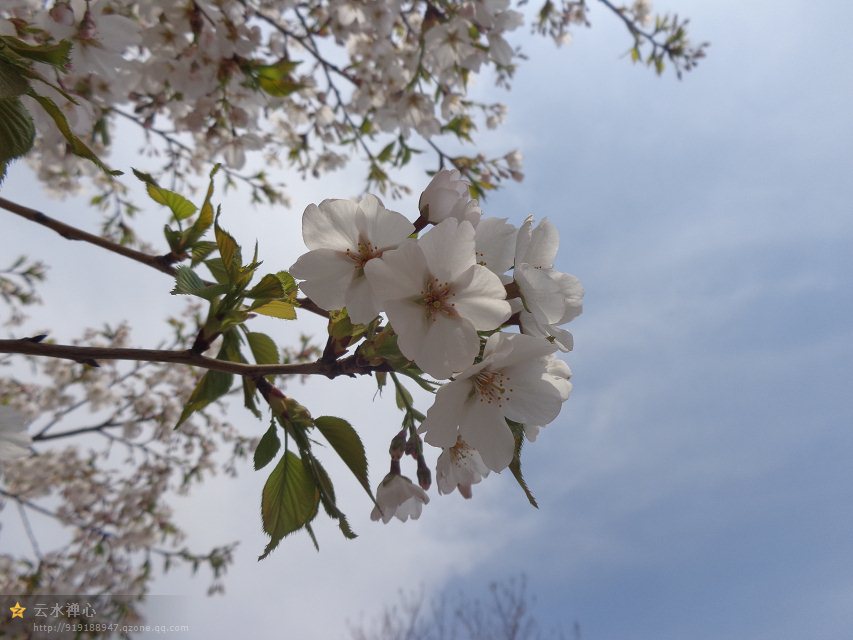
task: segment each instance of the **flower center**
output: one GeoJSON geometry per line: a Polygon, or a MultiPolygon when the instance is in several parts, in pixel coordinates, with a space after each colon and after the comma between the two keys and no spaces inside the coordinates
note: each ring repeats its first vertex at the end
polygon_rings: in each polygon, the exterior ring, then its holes
{"type": "Polygon", "coordinates": [[[502,407],[504,402],[510,400],[510,394],[514,391],[510,386],[511,378],[500,371],[483,370],[475,376],[473,382],[476,395],[481,403],[492,404],[502,407]]]}
{"type": "Polygon", "coordinates": [[[448,317],[458,317],[458,313],[455,309],[455,303],[450,301],[455,295],[448,282],[441,283],[436,277],[432,277],[427,280],[426,287],[420,291],[421,301],[425,308],[427,315],[431,321],[435,321],[438,315],[442,314],[448,317]]]}
{"type": "Polygon", "coordinates": [[[366,262],[374,258],[381,257],[383,251],[378,247],[374,245],[368,240],[361,238],[355,250],[348,248],[345,252],[346,257],[354,262],[356,270],[362,271],[366,262]]]}

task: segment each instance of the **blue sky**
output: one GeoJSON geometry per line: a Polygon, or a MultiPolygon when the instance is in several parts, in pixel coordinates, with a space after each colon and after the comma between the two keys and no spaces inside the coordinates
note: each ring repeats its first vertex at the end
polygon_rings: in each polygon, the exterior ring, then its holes
{"type": "MultiPolygon", "coordinates": [[[[584,314],[572,324],[575,391],[560,416],[525,453],[525,470],[542,508],[531,510],[507,472],[476,487],[473,501],[435,495],[420,521],[383,527],[368,521],[369,504],[354,486],[339,489],[361,538],[346,544],[331,526],[318,526],[322,552],[315,555],[306,539],[287,540],[264,564],[253,561],[262,545],[256,500],[264,479],[247,469],[239,480],[213,483],[191,501],[177,503],[199,547],[239,538],[243,543],[224,598],[204,599],[200,584],[174,575],[158,583],[158,592],[188,595],[187,613],[199,634],[238,624],[228,612],[241,606],[252,620],[238,625],[265,635],[286,620],[293,638],[342,637],[346,620],[381,609],[400,588],[455,589],[484,593],[488,581],[526,573],[545,625],[580,623],[585,640],[835,640],[853,634],[853,409],[849,389],[853,356],[853,179],[853,88],[851,81],[853,5],[844,2],[692,1],[656,5],[691,17],[694,38],[712,41],[709,57],[680,83],[667,73],[662,79],[619,58],[628,43],[618,24],[595,6],[592,31],[578,31],[573,45],[556,52],[548,42],[519,36],[530,56],[506,98],[511,116],[501,135],[483,138],[485,150],[519,145],[525,154],[525,182],[508,186],[485,203],[485,212],[520,223],[528,213],[551,218],[562,233],[558,267],[580,277],[587,290],[584,314]]],[[[377,482],[386,463],[383,451],[399,420],[390,397],[373,401],[370,383],[317,381],[298,393],[315,414],[338,412],[364,429],[377,482]]],[[[244,216],[238,233],[245,242],[261,236],[267,262],[287,267],[299,255],[298,214],[309,201],[356,194],[360,172],[345,172],[319,184],[294,185],[292,213],[261,211],[244,216]]],[[[57,247],[60,265],[51,272],[53,305],[69,299],[61,278],[75,279],[106,258],[7,219],[16,246],[57,247]]],[[[161,277],[122,267],[138,288],[138,309],[172,304],[161,277]]],[[[128,316],[127,306],[103,309],[93,319],[89,301],[71,300],[83,323],[128,316]]],[[[32,203],[20,166],[5,196],[32,203]]],[[[397,207],[413,218],[414,196],[397,207]]],[[[155,325],[138,329],[141,344],[155,325]]]]}

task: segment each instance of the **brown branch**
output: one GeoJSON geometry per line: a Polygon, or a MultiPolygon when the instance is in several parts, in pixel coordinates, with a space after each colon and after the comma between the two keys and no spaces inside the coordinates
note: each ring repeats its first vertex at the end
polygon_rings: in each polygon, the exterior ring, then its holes
{"type": "Polygon", "coordinates": [[[0,340],[0,353],[20,354],[43,357],[59,358],[96,366],[98,360],[118,360],[156,362],[199,367],[204,369],[229,373],[256,379],[264,376],[288,374],[304,375],[317,374],[332,378],[342,375],[353,377],[357,375],[368,375],[376,371],[391,371],[390,366],[385,363],[377,365],[367,364],[356,355],[334,362],[323,362],[270,365],[254,365],[209,358],[188,350],[181,351],[148,349],[102,347],[51,344],[25,338],[0,340]]]}
{"type": "MultiPolygon", "coordinates": [[[[41,212],[13,202],[0,197],[0,207],[24,218],[53,230],[66,239],[84,241],[118,254],[155,269],[172,277],[176,277],[176,269],[170,264],[176,259],[171,253],[163,256],[156,256],[126,247],[102,237],[87,232],[52,218],[41,212]]],[[[300,307],[315,314],[328,318],[329,312],[321,308],[308,298],[299,298],[297,301],[300,307]]]]}
{"type": "Polygon", "coordinates": [[[176,275],[175,269],[171,266],[172,256],[154,256],[122,245],[97,235],[87,232],[54,219],[41,212],[10,201],[0,197],[0,207],[31,221],[51,229],[64,238],[77,241],[84,241],[158,270],[173,277],[176,275]]]}

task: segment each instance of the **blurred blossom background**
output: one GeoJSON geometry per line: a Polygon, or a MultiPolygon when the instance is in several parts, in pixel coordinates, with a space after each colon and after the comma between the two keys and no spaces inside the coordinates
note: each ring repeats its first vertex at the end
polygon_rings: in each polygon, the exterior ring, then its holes
{"type": "MultiPolygon", "coordinates": [[[[371,502],[342,465],[327,455],[341,504],[360,538],[348,543],[330,521],[317,520],[318,554],[305,534],[289,538],[263,563],[259,497],[266,476],[246,466],[236,479],[218,477],[172,504],[199,549],[238,540],[237,561],[228,571],[225,595],[205,596],[206,582],[176,570],[156,582],[153,594],[177,596],[178,624],[190,624],[190,637],[220,637],[223,630],[259,637],[347,638],[349,623],[371,619],[406,590],[487,595],[488,582],[525,574],[540,625],[597,640],[833,639],[847,637],[853,628],[853,409],[849,390],[853,357],[853,123],[852,42],[853,5],[836,0],[670,1],[654,7],[689,17],[694,40],[712,42],[707,58],[681,81],[634,67],[625,54],[624,26],[602,11],[592,11],[593,30],[577,30],[572,44],[560,50],[520,29],[509,40],[530,55],[507,94],[481,81],[474,93],[508,103],[506,126],[480,138],[487,155],[517,146],[524,153],[524,182],[507,184],[483,203],[484,213],[520,224],[529,213],[552,220],[562,234],[556,269],[579,276],[586,289],[584,314],[568,326],[576,340],[569,356],[575,390],[560,415],[524,453],[525,475],[541,506],[533,510],[508,472],[490,475],[466,502],[458,493],[433,497],[418,522],[371,523],[371,502]]],[[[168,278],[90,247],[79,246],[26,221],[5,214],[0,253],[49,257],[48,281],[26,327],[49,328],[57,341],[76,336],[84,326],[131,319],[133,344],[148,347],[167,332],[162,319],[183,309],[168,278]],[[108,269],[108,281],[91,279],[108,269]]],[[[237,191],[222,197],[223,223],[245,247],[258,238],[265,266],[287,269],[303,251],[300,214],[308,203],[360,194],[364,169],[355,163],[316,182],[285,176],[293,208],[253,206],[237,191]]],[[[376,396],[373,380],[312,380],[287,386],[314,415],[345,415],[364,435],[374,485],[385,474],[388,441],[400,427],[392,392],[376,396]]],[[[2,195],[29,206],[83,220],[89,215],[85,199],[47,199],[23,162],[11,168],[2,195]]],[[[324,323],[307,316],[296,323],[257,320],[259,329],[296,344],[300,332],[322,334],[324,323]]],[[[385,205],[414,220],[426,161],[403,175],[414,194],[385,205]]],[[[235,405],[228,417],[242,432],[259,436],[266,425],[235,405]]],[[[114,167],[133,166],[137,132],[127,128],[127,141],[111,156],[114,167]]],[[[164,219],[154,208],[139,224],[155,235],[164,219]]],[[[14,540],[15,518],[7,518],[3,538],[14,540]]],[[[424,410],[430,401],[423,393],[415,398],[424,410]]]]}

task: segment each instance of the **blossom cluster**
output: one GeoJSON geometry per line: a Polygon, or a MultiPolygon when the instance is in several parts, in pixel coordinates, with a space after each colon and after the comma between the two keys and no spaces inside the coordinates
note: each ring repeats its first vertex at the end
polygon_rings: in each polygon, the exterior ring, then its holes
{"type": "MultiPolygon", "coordinates": [[[[383,313],[397,338],[398,351],[422,372],[444,383],[418,429],[427,443],[441,449],[436,472],[440,492],[447,493],[458,487],[467,498],[471,487],[491,471],[500,472],[510,464],[518,448],[511,424],[521,425],[529,440],[534,440],[540,427],[553,421],[571,392],[570,369],[555,353],[572,349],[572,335],[561,326],[581,314],[583,290],[578,279],[553,267],[559,241],[557,229],[546,219],[536,224],[530,216],[518,229],[507,220],[485,216],[458,171],[443,170],[437,173],[419,199],[419,216],[413,224],[400,213],[386,209],[379,199],[369,194],[359,201],[338,199],[307,206],[303,216],[303,238],[308,249],[290,269],[304,293],[320,307],[332,311],[346,308],[352,323],[369,324],[383,313]]],[[[422,488],[399,474],[399,447],[392,447],[393,469],[379,487],[374,517],[417,517],[427,498],[422,488]]]]}
{"type": "MultiPolygon", "coordinates": [[[[405,140],[414,134],[427,138],[451,131],[463,140],[479,118],[490,128],[498,126],[506,113],[504,105],[481,103],[467,98],[468,77],[491,65],[501,78],[510,73],[520,54],[505,37],[523,23],[522,14],[509,8],[509,0],[473,0],[440,4],[378,0],[299,3],[263,0],[187,0],[176,2],[149,0],[5,0],[0,9],[0,36],[16,37],[32,44],[72,43],[70,63],[60,74],[45,64],[35,64],[39,74],[56,81],[55,88],[39,82],[38,91],[59,104],[75,133],[103,152],[110,146],[110,130],[118,117],[133,121],[164,144],[172,170],[198,171],[213,159],[222,159],[230,170],[242,170],[249,152],[266,150],[269,160],[284,157],[307,173],[319,174],[342,167],[352,155],[349,146],[364,147],[380,131],[399,137],[398,153],[405,153],[405,140]]],[[[76,189],[80,173],[95,170],[67,151],[63,136],[30,97],[23,98],[40,134],[36,153],[30,156],[46,185],[60,192],[76,189]]],[[[499,162],[506,177],[519,171],[513,154],[499,162]]],[[[375,164],[386,141],[368,154],[375,164]]]]}
{"type": "MultiPolygon", "coordinates": [[[[166,498],[173,493],[187,494],[193,486],[217,474],[235,475],[237,467],[254,448],[258,439],[243,435],[210,408],[184,423],[179,431],[173,428],[194,385],[194,379],[173,366],[147,362],[124,366],[105,360],[96,368],[56,359],[33,360],[31,364],[37,382],[21,382],[12,375],[0,377],[0,515],[23,519],[25,528],[31,517],[48,518],[63,525],[63,530],[45,539],[36,527],[29,538],[38,562],[5,550],[0,553],[0,593],[26,593],[36,587],[44,593],[104,592],[132,596],[133,604],[146,593],[154,576],[151,565],[158,559],[166,569],[183,565],[209,566],[214,574],[210,587],[214,592],[223,588],[222,574],[232,561],[233,544],[197,551],[191,549],[175,512],[166,498]]],[[[125,325],[86,331],[78,343],[125,349],[131,344],[129,328],[125,325]]]]}

